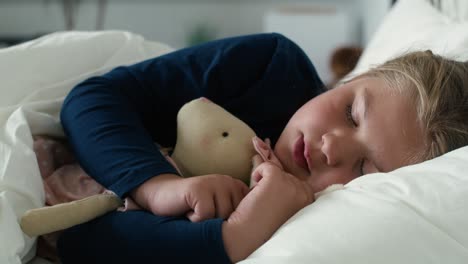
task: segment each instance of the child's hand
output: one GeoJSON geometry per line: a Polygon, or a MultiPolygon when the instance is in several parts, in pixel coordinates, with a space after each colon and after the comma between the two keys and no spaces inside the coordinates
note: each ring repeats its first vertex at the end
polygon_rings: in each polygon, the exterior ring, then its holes
{"type": "Polygon", "coordinates": [[[191,221],[196,222],[216,217],[226,218],[233,212],[249,190],[246,184],[239,180],[225,175],[205,175],[188,178],[182,178],[176,175],[169,174],[165,174],[154,177],[143,184],[132,193],[133,197],[140,206],[158,215],[165,216],[177,216],[186,215],[191,221]]]}
{"type": "Polygon", "coordinates": [[[276,165],[270,162],[262,162],[254,171],[252,177],[259,180],[255,186],[243,200],[223,225],[223,238],[227,252],[233,262],[240,261],[249,255],[271,237],[276,230],[298,211],[314,201],[314,194],[311,187],[307,183],[284,171],[276,165]]]}
{"type": "Polygon", "coordinates": [[[231,177],[226,175],[220,175],[214,174],[194,177],[186,179],[186,186],[184,192],[187,203],[190,210],[186,215],[192,222],[197,222],[208,219],[217,217],[227,219],[236,208],[249,190],[248,186],[240,180],[231,177]]]}
{"type": "MultiPolygon", "coordinates": [[[[250,210],[254,210],[259,216],[272,214],[273,210],[276,219],[284,219],[281,224],[298,211],[314,201],[314,194],[312,188],[304,181],[286,172],[276,165],[270,162],[263,162],[256,167],[252,174],[252,179],[256,180],[257,184],[245,198],[239,206],[237,211],[250,210]]],[[[249,213],[254,213],[249,211],[249,213]]]]}

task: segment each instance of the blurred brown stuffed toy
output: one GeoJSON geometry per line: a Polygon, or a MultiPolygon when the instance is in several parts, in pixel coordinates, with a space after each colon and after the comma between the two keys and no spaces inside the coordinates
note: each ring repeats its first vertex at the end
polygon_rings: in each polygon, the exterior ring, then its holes
{"type": "Polygon", "coordinates": [[[329,89],[334,87],[337,83],[339,81],[347,74],[353,70],[357,63],[361,55],[363,50],[361,47],[353,46],[346,46],[335,49],[331,56],[330,63],[330,67],[332,74],[332,78],[331,83],[327,84],[329,89]]]}

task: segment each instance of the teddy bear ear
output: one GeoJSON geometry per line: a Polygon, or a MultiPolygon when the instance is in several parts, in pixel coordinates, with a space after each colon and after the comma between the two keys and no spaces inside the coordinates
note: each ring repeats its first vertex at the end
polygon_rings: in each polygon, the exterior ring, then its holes
{"type": "Polygon", "coordinates": [[[254,147],[257,152],[262,158],[265,161],[269,160],[270,153],[271,151],[270,147],[266,143],[256,136],[252,138],[252,140],[254,147]]]}
{"type": "Polygon", "coordinates": [[[264,161],[269,161],[276,165],[280,168],[283,169],[283,167],[280,162],[278,158],[275,155],[272,149],[270,144],[270,140],[267,138],[265,142],[256,136],[252,138],[252,142],[255,149],[257,153],[261,156],[264,161]]]}
{"type": "Polygon", "coordinates": [[[198,99],[204,102],[208,102],[212,103],[213,102],[209,99],[205,97],[201,97],[198,99]]]}

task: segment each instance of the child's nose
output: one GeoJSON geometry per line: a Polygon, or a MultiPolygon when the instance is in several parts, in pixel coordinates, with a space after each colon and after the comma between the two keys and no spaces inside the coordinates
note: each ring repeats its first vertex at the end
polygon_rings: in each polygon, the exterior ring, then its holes
{"type": "Polygon", "coordinates": [[[348,161],[352,162],[352,160],[358,158],[357,145],[352,138],[332,132],[322,135],[322,152],[324,156],[324,159],[327,165],[334,167],[342,165],[348,161]]]}

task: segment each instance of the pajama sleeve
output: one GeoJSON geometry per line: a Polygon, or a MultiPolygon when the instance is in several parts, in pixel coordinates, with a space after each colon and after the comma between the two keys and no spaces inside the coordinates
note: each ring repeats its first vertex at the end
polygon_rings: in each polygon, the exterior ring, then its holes
{"type": "Polygon", "coordinates": [[[196,223],[190,222],[187,218],[177,217],[163,217],[154,215],[146,211],[130,211],[128,212],[113,212],[86,223],[66,230],[60,237],[57,243],[60,259],[63,264],[83,264],[106,263],[119,264],[142,263],[214,263],[218,264],[231,263],[224,249],[222,238],[219,234],[220,227],[223,221],[222,219],[211,219],[196,223]]]}

